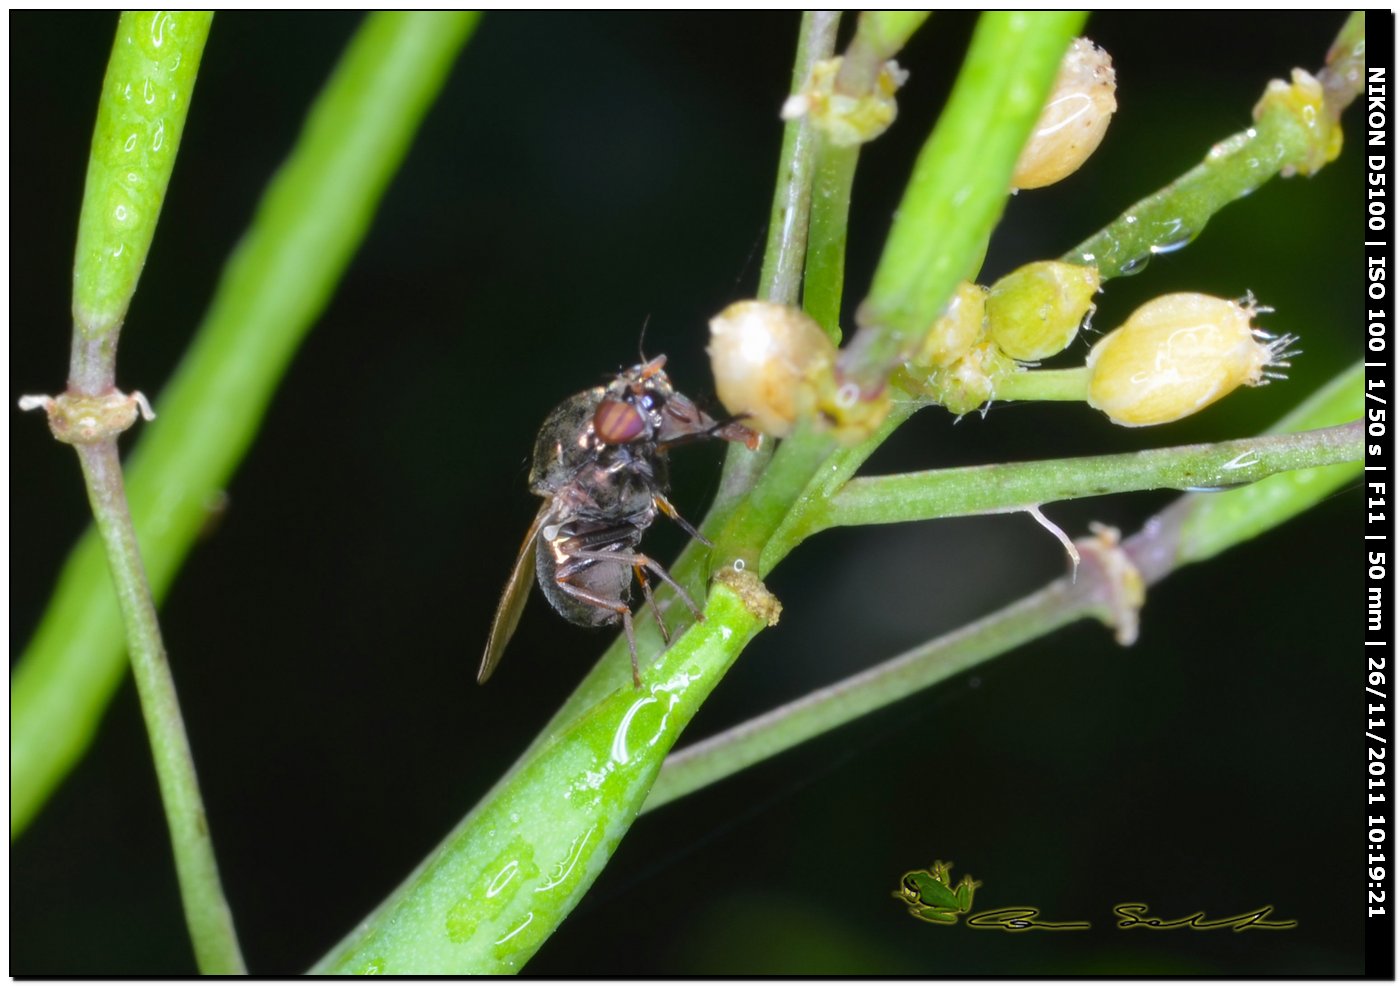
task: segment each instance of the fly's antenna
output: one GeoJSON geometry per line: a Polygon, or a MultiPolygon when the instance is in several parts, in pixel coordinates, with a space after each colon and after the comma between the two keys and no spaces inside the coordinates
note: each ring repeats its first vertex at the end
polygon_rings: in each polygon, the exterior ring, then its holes
{"type": "Polygon", "coordinates": [[[638,347],[638,352],[641,364],[644,365],[649,362],[644,351],[644,345],[645,335],[650,321],[651,313],[647,313],[644,319],[639,336],[638,347]]]}

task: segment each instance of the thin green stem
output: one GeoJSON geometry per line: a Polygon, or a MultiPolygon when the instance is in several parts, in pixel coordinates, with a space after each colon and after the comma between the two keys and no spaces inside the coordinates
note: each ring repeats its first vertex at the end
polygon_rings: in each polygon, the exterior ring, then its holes
{"type": "Polygon", "coordinates": [[[1088,388],[1088,370],[1084,366],[1054,370],[1021,370],[996,380],[995,400],[1049,400],[1082,402],[1086,400],[1088,388]]]}
{"type": "Polygon", "coordinates": [[[192,756],[134,528],[128,512],[115,440],[76,446],[98,530],[108,554],[114,586],[126,629],[132,669],[146,726],[170,834],[186,920],[200,971],[205,974],[240,974],[246,972],[230,912],[223,893],[192,756]]]}
{"type": "MultiPolygon", "coordinates": [[[[249,230],[227,266],[208,313],[176,375],[157,400],[161,417],[144,431],[127,468],[127,491],[152,590],[158,601],[166,592],[207,517],[208,502],[225,485],[253,439],[276,385],[363,238],[380,199],[477,18],[473,14],[392,12],[369,15],[312,109],[295,148],[271,184],[249,230]]],[[[69,556],[39,627],[13,673],[11,693],[11,834],[19,834],[87,747],[124,670],[120,614],[111,596],[100,540],[90,531],[69,556]]]]}
{"type": "MultiPolygon", "coordinates": [[[[841,341],[840,313],[844,286],[846,242],[852,187],[861,145],[840,146],[820,136],[815,143],[816,161],[803,307],[817,321],[835,344],[841,341]]],[[[928,16],[929,11],[865,11],[860,14],[855,35],[844,53],[834,84],[835,91],[849,97],[868,97],[874,92],[880,72],[928,16]]]]}
{"type": "MultiPolygon", "coordinates": [[[[814,147],[818,138],[805,115],[785,123],[776,184],[757,298],[781,304],[797,305],[806,261],[814,169],[814,147]]],[[[767,438],[756,451],[733,442],[727,450],[718,492],[702,528],[714,532],[744,495],[754,486],[773,454],[774,442],[767,438]]],[[[805,11],[802,18],[790,84],[790,94],[801,90],[816,63],[832,57],[841,16],[839,11],[805,11]]]]}
{"type": "Polygon", "coordinates": [[[1362,461],[1364,432],[1361,421],[1303,433],[1070,459],[988,465],[853,479],[827,505],[809,516],[809,533],[834,527],[898,523],[1026,509],[1050,502],[1125,492],[1164,489],[1186,490],[1225,487],[1255,482],[1279,472],[1362,461]]]}
{"type": "MultiPolygon", "coordinates": [[[[1136,619],[1137,591],[1133,571],[1145,585],[1155,584],[1180,567],[1205,558],[1290,519],[1360,474],[1360,462],[1348,460],[1347,464],[1284,472],[1230,493],[1192,493],[1178,499],[1119,547],[1100,541],[1080,545],[1084,556],[1076,577],[1065,577],[977,622],[680,751],[668,758],[643,810],[656,808],[936,683],[1086,616],[1094,616],[1118,628],[1120,639],[1131,641],[1136,619]]],[[[1274,430],[1312,429],[1311,436],[1333,431],[1345,447],[1354,447],[1355,426],[1345,426],[1337,435],[1333,425],[1361,414],[1360,366],[1343,373],[1277,425],[1274,430]]]]}
{"type": "MultiPolygon", "coordinates": [[[[758,298],[783,304],[796,304],[804,267],[812,187],[814,130],[805,116],[785,123],[776,185],[758,291],[758,298]]],[[[832,57],[840,21],[840,11],[805,11],[802,18],[791,78],[790,93],[799,93],[815,63],[832,57]]]]}
{"type": "Polygon", "coordinates": [[[839,344],[841,337],[840,315],[844,281],[847,229],[852,187],[861,145],[839,146],[820,136],[816,142],[816,162],[806,272],[803,295],[803,307],[834,342],[839,344]]]}
{"type": "MultiPolygon", "coordinates": [[[[1297,106],[1273,105],[1263,111],[1255,126],[1214,144],[1200,164],[1164,188],[1134,204],[1110,224],[1061,256],[1065,262],[1096,265],[1103,279],[1140,272],[1153,255],[1179,250],[1200,234],[1214,214],[1232,202],[1251,193],[1276,175],[1300,169],[1310,173],[1328,159],[1328,142],[1334,131],[1322,124],[1321,116],[1304,112],[1297,106]]],[[[1358,39],[1355,17],[1348,20],[1329,58],[1336,56],[1337,70],[1325,75],[1324,102],[1332,123],[1359,91],[1361,74],[1356,58],[1364,58],[1364,17],[1358,39]]]]}
{"type": "Polygon", "coordinates": [[[1338,120],[1342,112],[1363,90],[1365,83],[1365,35],[1366,15],[1364,11],[1354,11],[1346,21],[1326,56],[1326,66],[1317,74],[1324,91],[1324,100],[1329,116],[1334,122],[1338,120]]]}
{"type": "MultiPolygon", "coordinates": [[[[1064,578],[1041,591],[953,633],[916,648],[829,687],[818,690],[671,755],[666,762],[642,811],[652,810],[941,681],[1082,617],[1090,603],[1075,601],[1075,587],[1064,578]]],[[[1083,593],[1089,586],[1086,578],[1079,591],[1083,593]]]]}
{"type": "Polygon", "coordinates": [[[940,121],[921,152],[887,240],[869,294],[857,312],[858,332],[841,356],[841,370],[867,394],[878,393],[901,354],[918,343],[960,280],[969,277],[1005,204],[1015,163],[1054,81],[1063,52],[1084,21],[1084,13],[992,12],[981,15],[966,59],[940,121]]]}
{"type": "Polygon", "coordinates": [[[856,32],[843,55],[843,60],[835,82],[835,90],[846,95],[863,95],[872,91],[879,73],[886,61],[895,56],[930,15],[932,11],[862,11],[859,16],[856,32]]]}

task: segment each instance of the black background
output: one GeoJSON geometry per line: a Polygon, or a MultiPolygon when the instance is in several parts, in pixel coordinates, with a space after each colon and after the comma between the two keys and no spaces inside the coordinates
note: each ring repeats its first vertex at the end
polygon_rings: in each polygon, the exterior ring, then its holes
{"type": "MultiPolygon", "coordinates": [[[[606,643],[532,603],[507,661],[485,691],[471,680],[499,589],[535,505],[525,488],[526,460],[538,422],[557,401],[633,360],[642,321],[680,389],[708,400],[705,320],[755,288],[798,15],[487,15],[467,49],[333,300],[297,356],[229,493],[229,509],[215,535],[195,547],[163,608],[163,623],[228,892],[251,969],[266,974],[304,970],[392,888],[518,754],[606,643]]],[[[1153,589],[1137,647],[1120,650],[1102,626],[1079,624],[641,819],[582,905],[528,966],[531,974],[820,973],[1357,973],[1361,954],[1360,574],[1353,566],[1360,493],[1353,487],[1298,520],[1153,589]],[[941,857],[983,880],[977,907],[1035,904],[1049,920],[1090,919],[1092,933],[1016,936],[921,925],[888,896],[902,873],[941,857]],[[1161,916],[1226,915],[1270,904],[1297,929],[1270,933],[1114,931],[1110,906],[1140,899],[1161,916]]],[[[1108,329],[1148,297],[1182,289],[1258,298],[1278,309],[1264,324],[1303,339],[1289,382],[1238,394],[1183,423],[1144,431],[1117,429],[1083,405],[1000,406],[957,423],[937,409],[915,418],[869,465],[873,472],[1123,450],[1251,435],[1361,355],[1363,202],[1354,110],[1343,156],[1315,178],[1276,181],[1220,214],[1195,244],[1107,287],[1095,324],[1108,329]]],[[[750,648],[691,727],[700,738],[988,612],[1063,572],[1060,546],[1022,515],[822,534],[772,575],[784,622],[750,648]]],[[[227,13],[216,17],[163,219],[122,340],[118,383],[157,396],[205,309],[221,267],[359,16],[227,13]]],[[[1199,160],[1212,142],[1243,128],[1266,79],[1319,65],[1343,14],[1101,14],[1087,29],[1116,59],[1120,110],[1098,155],[1062,185],[1016,197],[993,241],[982,280],[1065,249],[1199,160]]],[[[90,752],[11,851],[11,973],[186,973],[193,970],[139,712],[129,682],[119,691],[90,752]]],[[[92,119],[116,15],[11,14],[11,394],[60,390],[67,363],[70,265],[92,119]]],[[[76,465],[36,418],[11,410],[11,655],[20,655],[87,512],[76,465]]],[[[895,128],[863,153],[854,193],[846,310],[861,297],[914,155],[937,114],[972,27],[969,15],[936,14],[900,59],[912,71],[895,128]]],[[[1144,494],[1052,505],[1047,513],[1076,536],[1094,519],[1133,529],[1170,497],[1144,494]]],[[[697,521],[714,490],[722,449],[699,446],[676,456],[673,502],[697,521]]],[[[680,533],[659,523],[646,542],[663,559],[680,547],[680,533]]]]}

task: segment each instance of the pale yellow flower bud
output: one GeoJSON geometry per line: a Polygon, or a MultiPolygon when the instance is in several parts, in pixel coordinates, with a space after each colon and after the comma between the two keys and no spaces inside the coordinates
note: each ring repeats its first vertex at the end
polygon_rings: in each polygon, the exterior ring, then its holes
{"type": "Polygon", "coordinates": [[[1037,261],[1023,266],[1005,276],[992,285],[986,303],[987,325],[990,336],[1005,354],[1023,362],[1037,361],[1061,352],[1073,341],[1084,318],[1093,308],[1092,299],[1100,284],[1098,268],[1055,261],[1037,261]]]}
{"type": "Polygon", "coordinates": [[[1280,376],[1272,367],[1287,367],[1288,349],[1297,338],[1291,336],[1275,337],[1251,325],[1251,319],[1262,310],[1249,297],[1242,303],[1195,293],[1179,293],[1159,297],[1136,309],[1123,325],[1096,343],[1087,360],[1089,374],[1088,403],[1125,427],[1159,424],[1185,418],[1243,385],[1256,386],[1280,376]]]}
{"type": "Polygon", "coordinates": [[[986,316],[987,288],[965,280],[959,284],[947,307],[928,332],[911,362],[920,367],[947,367],[969,351],[981,335],[986,316]]]}
{"type": "Polygon", "coordinates": [[[836,353],[834,345],[814,320],[799,308],[761,301],[743,301],[732,304],[710,321],[711,339],[708,349],[718,398],[731,413],[747,415],[743,423],[773,437],[787,436],[797,418],[815,408],[822,385],[831,376],[836,353]]]}
{"type": "Polygon", "coordinates": [[[1013,189],[1037,188],[1057,182],[1077,170],[1101,143],[1116,105],[1115,75],[1109,55],[1086,38],[1079,38],[1073,42],[1064,57],[1054,86],[1030,139],[1018,159],[1012,180],[1013,189]]]}

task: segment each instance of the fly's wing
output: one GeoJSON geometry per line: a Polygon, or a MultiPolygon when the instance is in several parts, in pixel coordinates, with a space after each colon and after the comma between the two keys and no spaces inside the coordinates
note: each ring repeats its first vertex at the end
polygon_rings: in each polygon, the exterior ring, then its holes
{"type": "Polygon", "coordinates": [[[536,540],[552,505],[546,502],[528,530],[497,607],[478,673],[478,684],[484,684],[497,666],[518,624],[535,578],[536,540]]]}

